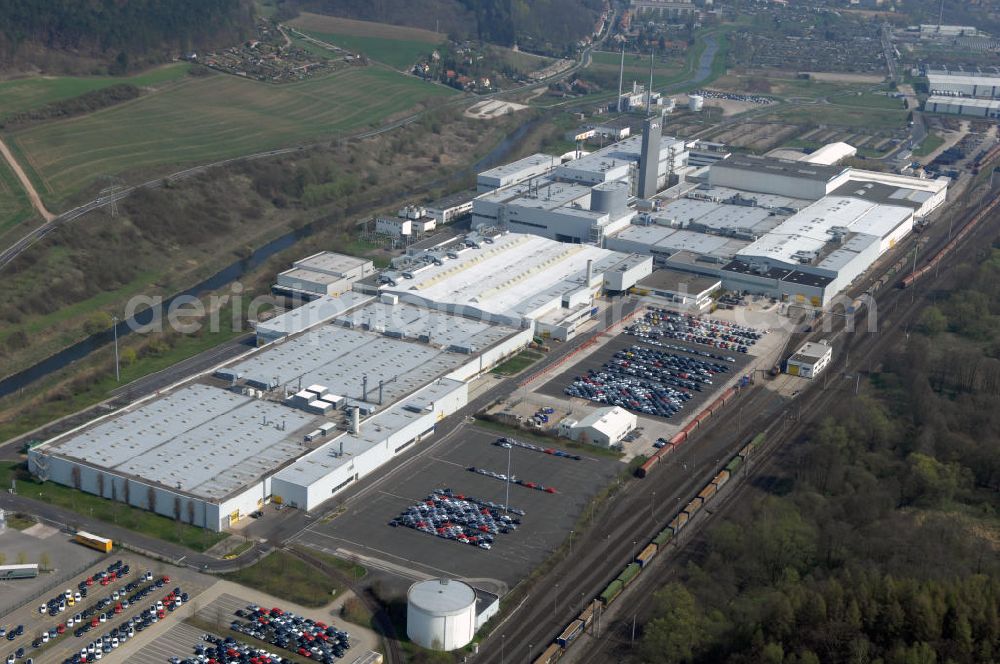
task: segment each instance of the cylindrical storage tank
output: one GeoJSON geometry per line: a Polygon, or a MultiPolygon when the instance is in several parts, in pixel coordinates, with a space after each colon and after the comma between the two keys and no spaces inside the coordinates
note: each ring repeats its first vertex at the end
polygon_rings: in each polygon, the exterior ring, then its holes
{"type": "Polygon", "coordinates": [[[407,622],[407,634],[412,641],[425,648],[443,651],[449,651],[464,647],[473,640],[475,633],[476,611],[476,594],[470,586],[460,581],[445,579],[433,579],[413,584],[408,591],[407,622]]]}
{"type": "Polygon", "coordinates": [[[693,112],[700,112],[703,108],[704,101],[704,97],[700,95],[689,95],[689,110],[693,112]]]}
{"type": "Polygon", "coordinates": [[[590,207],[592,211],[611,213],[613,217],[624,212],[627,206],[628,192],[628,184],[621,181],[610,181],[596,185],[591,192],[591,203],[590,207]]]}

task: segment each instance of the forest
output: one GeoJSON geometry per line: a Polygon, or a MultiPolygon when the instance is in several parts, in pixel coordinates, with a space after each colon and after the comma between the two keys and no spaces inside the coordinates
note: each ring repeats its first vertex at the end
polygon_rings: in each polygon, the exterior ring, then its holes
{"type": "Polygon", "coordinates": [[[657,592],[655,616],[644,626],[640,653],[643,662],[818,664],[822,662],[865,662],[875,664],[986,663],[1000,661],[1000,393],[1000,327],[1000,248],[988,246],[977,265],[956,266],[955,291],[930,293],[933,299],[906,343],[870,372],[869,383],[858,397],[850,396],[779,456],[775,476],[758,480],[763,496],[744,507],[744,515],[709,526],[704,548],[682,571],[678,580],[657,592]]]}
{"type": "Polygon", "coordinates": [[[27,63],[43,69],[47,62],[62,62],[81,57],[101,63],[105,69],[99,73],[122,74],[137,67],[200,49],[236,43],[250,34],[253,27],[253,10],[250,0],[95,0],[84,2],[77,0],[0,0],[0,69],[27,63]],[[64,59],[43,57],[45,52],[64,55],[64,59]]]}
{"type": "Polygon", "coordinates": [[[505,46],[515,45],[558,55],[570,52],[578,40],[591,34],[603,6],[602,0],[298,0],[290,3],[299,9],[357,19],[418,27],[447,33],[456,40],[475,39],[505,46]]]}

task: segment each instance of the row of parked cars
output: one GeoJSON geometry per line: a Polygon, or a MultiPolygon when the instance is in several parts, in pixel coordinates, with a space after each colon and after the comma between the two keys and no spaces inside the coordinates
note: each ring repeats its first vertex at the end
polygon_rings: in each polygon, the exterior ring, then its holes
{"type": "Polygon", "coordinates": [[[171,664],[295,664],[292,660],[270,652],[261,647],[252,646],[236,640],[232,637],[221,638],[210,634],[203,634],[202,639],[209,645],[198,644],[194,646],[194,656],[185,658],[174,657],[169,660],[171,664]]]}
{"type": "Polygon", "coordinates": [[[745,353],[765,334],[754,328],[716,319],[698,317],[650,307],[641,320],[628,326],[625,332],[641,339],[656,341],[664,338],[678,340],[717,348],[735,352],[745,353]]]}
{"type": "MultiPolygon", "coordinates": [[[[81,648],[79,652],[64,660],[64,664],[78,664],[97,661],[152,625],[166,618],[166,614],[183,605],[188,599],[188,595],[178,586],[135,616],[114,627],[107,633],[81,648]]],[[[93,622],[86,624],[77,636],[81,636],[92,628],[111,619],[120,612],[121,605],[131,605],[137,603],[156,590],[169,582],[169,577],[164,576],[144,587],[135,589],[134,593],[117,604],[113,613],[101,614],[97,625],[93,622]]]]}
{"type": "Polygon", "coordinates": [[[582,460],[582,456],[570,453],[556,448],[544,447],[530,443],[521,441],[508,437],[501,437],[495,440],[493,444],[503,448],[508,449],[515,447],[543,453],[558,457],[575,460],[582,460]]]}
{"type": "Polygon", "coordinates": [[[236,610],[236,616],[246,621],[232,621],[231,629],[283,649],[325,664],[331,664],[337,659],[343,658],[350,645],[350,634],[331,625],[276,608],[267,609],[251,604],[244,610],[236,610]]]}
{"type": "Polygon", "coordinates": [[[762,95],[735,93],[712,90],[707,90],[701,89],[688,94],[701,96],[707,99],[720,99],[747,102],[762,105],[768,105],[776,102],[774,99],[762,95]]]}
{"type": "Polygon", "coordinates": [[[109,565],[103,570],[79,582],[76,591],[68,589],[39,606],[38,610],[39,614],[47,614],[54,617],[59,613],[67,611],[69,607],[73,607],[87,597],[90,588],[95,585],[106,587],[130,574],[130,566],[121,560],[117,560],[109,565]]]}
{"type": "Polygon", "coordinates": [[[505,473],[501,473],[474,466],[469,466],[466,470],[502,481],[509,482],[527,488],[542,491],[546,493],[554,494],[558,491],[553,487],[548,487],[539,483],[521,479],[512,474],[508,477],[505,473]]]}
{"type": "Polygon", "coordinates": [[[637,378],[615,370],[596,371],[591,369],[586,377],[577,377],[564,391],[568,396],[586,399],[592,402],[621,407],[632,411],[669,418],[678,413],[693,396],[690,392],[646,379],[637,378]]]}
{"type": "Polygon", "coordinates": [[[431,493],[423,502],[411,506],[388,524],[393,527],[404,526],[443,538],[489,550],[492,546],[497,535],[510,533],[517,529],[524,511],[488,501],[481,501],[453,493],[449,488],[431,493]]]}
{"type": "Polygon", "coordinates": [[[729,372],[728,366],[704,360],[639,346],[634,346],[617,352],[605,366],[606,370],[612,370],[631,375],[655,380],[661,383],[696,391],[701,391],[703,385],[712,385],[714,376],[729,372]]]}

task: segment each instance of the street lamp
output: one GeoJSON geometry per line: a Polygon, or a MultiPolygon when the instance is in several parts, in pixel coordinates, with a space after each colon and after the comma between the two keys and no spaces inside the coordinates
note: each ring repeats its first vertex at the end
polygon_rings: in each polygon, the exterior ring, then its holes
{"type": "Polygon", "coordinates": [[[115,357],[116,382],[120,382],[120,368],[118,344],[117,326],[118,320],[117,315],[113,315],[113,322],[114,347],[115,357]]]}
{"type": "Polygon", "coordinates": [[[504,652],[505,638],[505,634],[502,634],[501,639],[501,659],[500,657],[501,664],[503,664],[504,660],[504,652]]]}

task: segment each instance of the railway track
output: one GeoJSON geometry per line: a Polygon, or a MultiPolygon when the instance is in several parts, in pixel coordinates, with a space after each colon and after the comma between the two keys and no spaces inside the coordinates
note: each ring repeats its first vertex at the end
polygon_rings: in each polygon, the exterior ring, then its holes
{"type": "MultiPolygon", "coordinates": [[[[831,390],[823,390],[826,380],[816,381],[795,400],[793,408],[769,391],[758,389],[739,399],[755,416],[747,419],[747,426],[734,433],[732,418],[737,410],[733,407],[702,430],[693,443],[682,447],[664,459],[664,466],[643,480],[626,482],[620,494],[591,521],[585,534],[578,536],[573,548],[578,554],[559,560],[531,592],[527,600],[482,642],[478,662],[518,661],[539,655],[563,629],[637,553],[637,547],[646,543],[705,483],[722,464],[707,468],[704,460],[729,458],[739,448],[747,434],[770,429],[777,414],[780,420],[791,420],[791,425],[771,439],[751,466],[763,470],[769,467],[776,450],[805,431],[812,418],[801,419],[800,413],[822,413],[827,405],[861,381],[857,379],[848,387],[843,379],[831,390]],[[689,465],[694,471],[671,490],[667,485],[680,468],[686,473],[689,465]],[[666,499],[655,500],[656,491],[666,492],[666,499]],[[695,461],[700,452],[703,460],[700,469],[695,461]],[[593,527],[593,523],[610,524],[607,528],[593,527]]],[[[877,331],[873,334],[845,334],[846,318],[834,319],[830,330],[805,336],[843,338],[837,356],[845,358],[826,370],[855,376],[861,368],[870,367],[894,344],[899,343],[923,304],[912,292],[893,288],[894,281],[882,279],[881,288],[871,293],[877,305],[877,331]]],[[[920,243],[932,256],[951,241],[940,222],[925,232],[926,241],[919,237],[897,255],[904,256],[920,243]]],[[[953,255],[962,255],[978,244],[972,241],[992,233],[991,224],[1000,215],[994,211],[988,220],[970,229],[963,245],[953,255]]],[[[569,658],[587,662],[617,661],[615,656],[602,648],[576,648],[584,654],[570,652],[569,658]]],[[[634,588],[655,587],[670,565],[658,564],[654,574],[641,574],[641,581],[632,585],[629,597],[636,597],[634,588]]],[[[870,291],[882,275],[885,266],[853,291],[854,298],[870,291]]],[[[613,607],[605,631],[610,634],[621,628],[613,607]]],[[[967,209],[955,212],[962,218],[961,230],[979,210],[967,209]]],[[[650,592],[645,594],[636,606],[651,604],[650,592]]],[[[681,545],[691,539],[691,534],[678,539],[681,545]]],[[[617,600],[618,607],[630,601],[617,600]]]]}
{"type": "MultiPolygon", "coordinates": [[[[767,442],[757,452],[747,469],[753,468],[753,480],[745,469],[712,510],[704,512],[695,524],[688,525],[673,547],[632,585],[626,598],[619,598],[606,615],[601,638],[593,638],[593,632],[580,638],[575,650],[570,650],[564,661],[588,664],[623,660],[632,653],[632,625],[640,625],[652,614],[654,607],[653,592],[673,577],[679,568],[678,562],[695,557],[704,550],[704,541],[697,538],[697,532],[707,519],[728,514],[751,490],[768,492],[778,481],[778,474],[772,472],[789,449],[789,444],[803,436],[815,422],[815,417],[797,417],[796,412],[824,414],[835,400],[846,398],[853,391],[856,383],[840,380],[833,383],[833,389],[826,388],[824,381],[816,380],[796,399],[795,408],[786,410],[782,420],[788,424],[767,437],[767,442]],[[623,615],[622,606],[629,608],[623,615]]],[[[879,311],[889,313],[880,317],[878,334],[848,334],[838,356],[844,359],[826,371],[856,376],[875,363],[893,346],[904,342],[909,327],[915,323],[925,303],[907,290],[887,287],[878,301],[879,311]]],[[[965,243],[950,256],[957,258],[973,256],[997,232],[993,226],[1000,218],[1000,212],[994,211],[987,220],[969,231],[965,243]]],[[[561,619],[570,620],[568,614],[561,619]]]]}

